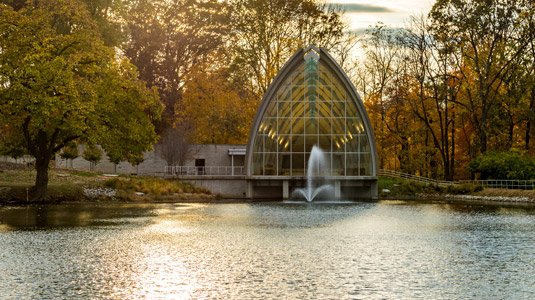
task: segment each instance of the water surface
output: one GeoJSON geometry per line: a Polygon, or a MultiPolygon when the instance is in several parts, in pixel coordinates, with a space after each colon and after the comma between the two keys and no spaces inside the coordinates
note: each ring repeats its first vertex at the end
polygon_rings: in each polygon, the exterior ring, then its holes
{"type": "Polygon", "coordinates": [[[527,207],[511,207],[456,204],[419,204],[397,201],[384,201],[376,203],[327,204],[313,203],[168,204],[122,204],[52,205],[41,207],[5,207],[0,209],[0,298],[9,299],[316,299],[531,299],[535,293],[535,209],[527,207]]]}

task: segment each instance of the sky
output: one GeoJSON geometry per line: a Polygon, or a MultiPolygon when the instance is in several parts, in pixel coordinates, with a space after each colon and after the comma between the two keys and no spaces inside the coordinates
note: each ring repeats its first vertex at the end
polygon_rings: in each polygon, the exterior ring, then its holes
{"type": "Polygon", "coordinates": [[[350,22],[352,31],[359,31],[367,29],[370,25],[373,26],[378,22],[382,22],[387,25],[393,27],[403,27],[407,22],[411,15],[427,14],[436,0],[329,0],[330,3],[342,4],[346,11],[346,16],[350,22]]]}

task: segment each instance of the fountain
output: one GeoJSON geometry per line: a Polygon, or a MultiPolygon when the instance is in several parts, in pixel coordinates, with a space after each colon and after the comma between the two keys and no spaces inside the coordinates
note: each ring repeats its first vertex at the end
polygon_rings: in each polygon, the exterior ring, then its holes
{"type": "Polygon", "coordinates": [[[307,180],[305,188],[296,189],[293,193],[294,196],[301,196],[305,198],[308,202],[312,202],[317,195],[325,191],[333,191],[333,186],[329,184],[321,184],[325,176],[325,171],[329,172],[330,168],[328,163],[325,158],[323,151],[318,147],[314,145],[311,151],[307,166],[307,180]]]}

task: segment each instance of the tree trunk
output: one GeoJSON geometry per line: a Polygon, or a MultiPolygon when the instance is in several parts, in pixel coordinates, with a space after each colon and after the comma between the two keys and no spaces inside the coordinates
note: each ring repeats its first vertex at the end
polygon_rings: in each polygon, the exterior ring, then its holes
{"type": "Polygon", "coordinates": [[[31,190],[31,202],[46,202],[50,198],[48,194],[48,170],[50,159],[50,157],[45,155],[44,157],[36,157],[35,165],[37,174],[36,177],[35,186],[31,190]]]}
{"type": "Polygon", "coordinates": [[[480,148],[480,152],[481,154],[485,154],[487,150],[487,134],[485,129],[481,130],[480,129],[478,134],[479,136],[480,148]]]}
{"type": "Polygon", "coordinates": [[[451,151],[450,155],[451,155],[450,161],[450,165],[449,167],[451,171],[450,173],[450,177],[446,180],[452,180],[453,182],[455,169],[454,170],[455,164],[454,165],[455,159],[455,114],[453,111],[451,130],[451,151]]]}

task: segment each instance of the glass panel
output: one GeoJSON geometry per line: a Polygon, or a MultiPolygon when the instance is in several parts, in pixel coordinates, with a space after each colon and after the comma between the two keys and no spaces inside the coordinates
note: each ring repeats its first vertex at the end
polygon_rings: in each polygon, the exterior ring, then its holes
{"type": "Polygon", "coordinates": [[[305,158],[304,153],[295,153],[291,155],[292,159],[292,163],[291,161],[292,167],[292,171],[291,171],[293,176],[303,176],[304,174],[305,162],[305,158]]]}
{"type": "Polygon", "coordinates": [[[322,84],[328,86],[332,85],[331,79],[331,75],[329,71],[327,71],[324,67],[320,65],[320,69],[319,78],[320,84],[322,84]]]}
{"type": "Polygon", "coordinates": [[[331,125],[332,123],[330,118],[320,118],[318,119],[319,127],[319,134],[331,134],[331,125]]]}
{"type": "Polygon", "coordinates": [[[358,152],[359,150],[358,145],[359,147],[359,136],[355,135],[353,135],[350,133],[348,133],[346,137],[348,140],[346,148],[347,153],[348,152],[358,152]]]}
{"type": "Polygon", "coordinates": [[[371,176],[371,163],[370,154],[359,154],[360,158],[360,169],[359,167],[360,176],[371,176]]]}
{"type": "Polygon", "coordinates": [[[345,101],[345,91],[343,88],[343,86],[337,85],[335,86],[333,86],[332,89],[333,101],[337,101],[341,102],[345,101]]]}
{"type": "Polygon", "coordinates": [[[306,136],[305,139],[306,139],[305,152],[311,152],[312,148],[314,145],[318,145],[318,136],[316,135],[312,135],[314,136],[306,136]]]}
{"type": "Polygon", "coordinates": [[[323,102],[319,102],[318,105],[318,113],[319,117],[326,117],[330,118],[331,116],[331,103],[323,102]]]}
{"type": "Polygon", "coordinates": [[[304,119],[302,118],[292,118],[292,134],[298,134],[296,135],[303,134],[304,134],[304,119]]]}
{"type": "Polygon", "coordinates": [[[265,153],[264,160],[264,175],[276,175],[277,155],[276,153],[265,153]]]}
{"type": "Polygon", "coordinates": [[[291,132],[292,120],[291,118],[279,118],[278,121],[278,133],[287,134],[288,134],[291,132]]]}
{"type": "Polygon", "coordinates": [[[291,148],[292,146],[292,152],[304,152],[304,148],[305,142],[304,135],[296,135],[292,136],[292,143],[291,148]]]}
{"type": "Polygon", "coordinates": [[[293,109],[292,113],[292,117],[303,117],[304,115],[305,102],[296,102],[291,104],[293,109]]]}
{"type": "Polygon", "coordinates": [[[333,152],[345,152],[345,141],[343,137],[345,137],[342,135],[333,135],[332,138],[332,142],[333,152]]]}
{"type": "Polygon", "coordinates": [[[344,173],[345,159],[344,154],[333,153],[332,169],[334,177],[335,176],[339,176],[344,175],[344,173]]]}
{"type": "Polygon", "coordinates": [[[276,139],[276,135],[272,135],[274,136],[266,136],[265,141],[264,153],[265,152],[277,152],[277,150],[278,144],[276,139]]]}
{"type": "Polygon", "coordinates": [[[316,118],[318,115],[318,102],[314,101],[309,101],[307,104],[307,108],[306,117],[309,118],[316,118]]]}
{"type": "Polygon", "coordinates": [[[360,145],[360,152],[366,153],[370,153],[370,147],[368,141],[368,139],[366,135],[362,135],[361,137],[360,135],[360,141],[359,139],[360,145]]]}
{"type": "Polygon", "coordinates": [[[347,131],[351,133],[353,135],[357,135],[363,132],[363,126],[361,120],[358,118],[348,118],[346,121],[347,127],[347,131]]]}
{"type": "Polygon", "coordinates": [[[277,105],[276,101],[271,101],[266,111],[264,116],[277,116],[277,105]]]}
{"type": "Polygon", "coordinates": [[[346,107],[346,111],[347,117],[358,118],[360,117],[359,112],[358,114],[357,108],[354,102],[348,99],[346,107]]]}
{"type": "Polygon", "coordinates": [[[291,87],[289,86],[282,86],[279,90],[277,94],[278,96],[278,101],[291,101],[291,87]]]}
{"type": "Polygon", "coordinates": [[[278,175],[284,176],[288,176],[290,175],[291,161],[291,155],[288,153],[282,153],[284,154],[279,154],[278,167],[278,175]]]}
{"type": "Polygon", "coordinates": [[[279,109],[278,116],[281,117],[289,117],[291,113],[291,102],[279,102],[278,105],[279,109]]]}
{"type": "Polygon", "coordinates": [[[319,138],[319,146],[322,151],[327,152],[331,152],[331,136],[329,135],[320,135],[319,138]]]}
{"type": "Polygon", "coordinates": [[[343,102],[333,102],[332,105],[332,113],[333,117],[337,117],[344,118],[345,116],[345,103],[343,102]]]}
{"type": "Polygon", "coordinates": [[[344,134],[345,132],[345,119],[341,118],[333,118],[332,121],[332,133],[335,134],[344,134]]]}
{"type": "Polygon", "coordinates": [[[310,84],[306,85],[306,90],[307,98],[313,96],[311,97],[316,97],[318,93],[318,86],[314,84],[310,84]]]}
{"type": "Polygon", "coordinates": [[[253,148],[253,152],[263,152],[264,143],[264,139],[265,135],[264,135],[258,134],[260,135],[257,135],[255,143],[253,148]]]}
{"type": "Polygon", "coordinates": [[[292,100],[293,102],[297,102],[304,101],[304,86],[300,85],[301,86],[293,86],[292,89],[292,100]]]}
{"type": "Polygon", "coordinates": [[[277,119],[275,118],[265,118],[264,121],[264,128],[263,132],[271,136],[275,135],[277,132],[277,119]]]}
{"type": "Polygon", "coordinates": [[[282,150],[284,147],[284,138],[281,136],[277,136],[277,138],[276,139],[278,152],[282,152],[282,150]]]}
{"type": "Polygon", "coordinates": [[[346,156],[346,175],[349,176],[358,176],[359,174],[358,158],[358,154],[354,153],[347,153],[346,156]]]}
{"type": "Polygon", "coordinates": [[[318,119],[314,118],[305,118],[305,122],[306,130],[305,132],[307,135],[312,134],[317,135],[318,133],[318,119]]]}
{"type": "Polygon", "coordinates": [[[304,73],[302,72],[297,72],[293,74],[293,76],[292,85],[297,86],[302,85],[300,86],[304,85],[304,73]]]}
{"type": "Polygon", "coordinates": [[[252,175],[263,175],[262,171],[263,159],[263,154],[261,153],[253,153],[252,171],[252,175]]]}
{"type": "Polygon", "coordinates": [[[318,92],[319,97],[319,101],[326,102],[331,102],[331,98],[332,98],[331,94],[331,90],[329,86],[324,86],[320,84],[318,92]]]}
{"type": "Polygon", "coordinates": [[[279,145],[279,152],[283,152],[287,153],[291,152],[291,140],[292,136],[290,135],[280,135],[280,138],[282,142],[279,145]]]}

